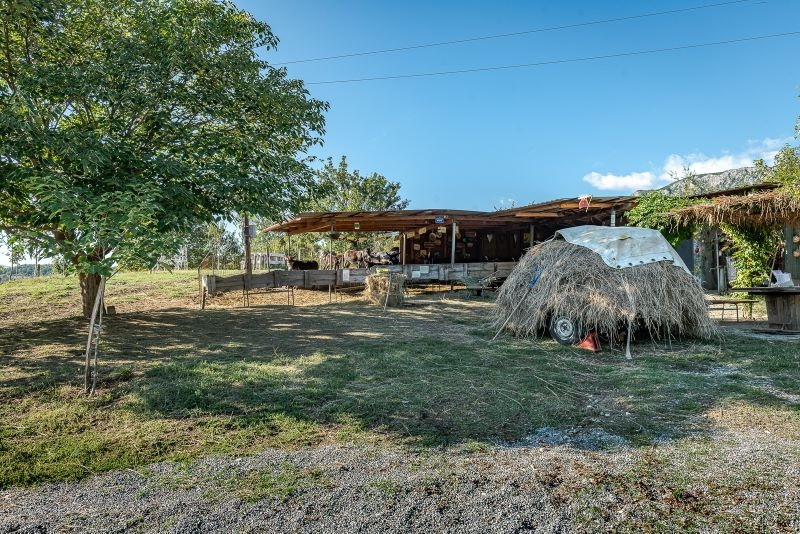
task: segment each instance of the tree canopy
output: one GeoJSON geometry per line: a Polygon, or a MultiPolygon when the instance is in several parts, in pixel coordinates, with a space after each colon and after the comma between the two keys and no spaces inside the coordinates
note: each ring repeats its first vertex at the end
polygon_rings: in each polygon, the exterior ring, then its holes
{"type": "Polygon", "coordinates": [[[365,176],[358,170],[350,170],[345,156],[341,156],[338,166],[334,164],[332,158],[328,158],[323,166],[317,173],[317,183],[319,191],[310,201],[308,207],[315,211],[367,211],[400,210],[405,209],[410,202],[400,196],[401,183],[390,181],[385,177],[375,172],[365,176]]]}
{"type": "MultiPolygon", "coordinates": [[[[775,156],[773,165],[770,166],[760,159],[754,162],[761,176],[765,181],[770,181],[779,183],[781,188],[785,191],[793,194],[800,195],[800,146],[794,147],[788,144],[781,148],[775,156]]],[[[800,124],[800,118],[797,123],[800,124]]]]}
{"type": "Polygon", "coordinates": [[[242,212],[275,217],[298,209],[314,181],[305,155],[310,147],[321,142],[327,104],[310,97],[301,80],[288,79],[285,70],[271,66],[255,52],[273,49],[278,43],[269,26],[224,0],[10,0],[2,3],[0,50],[0,230],[38,240],[50,254],[61,254],[73,270],[86,275],[108,274],[126,262],[153,263],[174,245],[169,238],[204,222],[210,222],[242,212]]]}
{"type": "MultiPolygon", "coordinates": [[[[350,170],[346,157],[342,156],[338,164],[334,164],[333,158],[328,158],[322,168],[317,171],[317,192],[306,205],[306,211],[369,211],[402,210],[409,206],[409,201],[400,195],[401,183],[388,180],[382,175],[375,172],[363,176],[358,169],[350,170]]],[[[345,233],[339,237],[344,241],[349,241],[355,246],[366,246],[374,248],[388,248],[389,239],[370,234],[345,233]]]]}

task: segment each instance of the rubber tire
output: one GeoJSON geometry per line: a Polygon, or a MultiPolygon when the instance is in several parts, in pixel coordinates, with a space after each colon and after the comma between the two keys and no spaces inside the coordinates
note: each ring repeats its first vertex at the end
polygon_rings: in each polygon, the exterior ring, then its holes
{"type": "Polygon", "coordinates": [[[573,345],[577,343],[581,340],[581,336],[579,332],[577,324],[572,320],[566,317],[560,317],[553,320],[549,329],[549,332],[552,338],[559,343],[565,345],[573,345]]]}

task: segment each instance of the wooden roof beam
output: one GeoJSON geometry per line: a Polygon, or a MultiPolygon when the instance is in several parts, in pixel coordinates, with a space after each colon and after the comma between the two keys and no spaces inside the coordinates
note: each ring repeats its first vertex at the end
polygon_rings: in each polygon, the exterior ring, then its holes
{"type": "Polygon", "coordinates": [[[547,211],[541,212],[522,212],[515,214],[515,217],[522,218],[557,218],[563,216],[564,214],[559,212],[547,211]]]}
{"type": "MultiPolygon", "coordinates": [[[[588,209],[598,209],[605,208],[619,207],[624,204],[621,202],[590,202],[588,209]]],[[[560,203],[557,207],[563,208],[570,209],[568,208],[577,209],[586,209],[588,208],[583,207],[579,208],[577,203],[560,203]]]]}

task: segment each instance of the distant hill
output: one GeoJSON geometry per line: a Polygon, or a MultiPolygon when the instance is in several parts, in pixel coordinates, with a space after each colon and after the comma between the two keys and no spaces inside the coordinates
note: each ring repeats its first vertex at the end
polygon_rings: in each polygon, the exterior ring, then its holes
{"type": "MultiPolygon", "coordinates": [[[[710,193],[754,185],[761,183],[763,180],[759,175],[755,167],[743,167],[713,173],[701,174],[677,180],[663,187],[655,190],[671,195],[689,195],[710,193]]],[[[645,191],[635,191],[636,196],[649,192],[645,191]]]]}

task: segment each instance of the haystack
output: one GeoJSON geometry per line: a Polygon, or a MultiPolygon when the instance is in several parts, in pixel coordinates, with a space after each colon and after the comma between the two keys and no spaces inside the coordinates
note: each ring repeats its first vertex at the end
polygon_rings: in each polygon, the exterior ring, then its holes
{"type": "Polygon", "coordinates": [[[582,333],[593,331],[613,341],[631,325],[634,332],[646,331],[652,338],[677,337],[710,338],[717,332],[708,315],[703,292],[691,274],[682,266],[675,265],[672,258],[624,267],[608,265],[600,254],[589,248],[556,238],[531,248],[522,259],[498,292],[494,317],[495,329],[506,323],[505,328],[518,336],[536,336],[550,328],[557,319],[563,317],[571,319],[582,333]]]}
{"type": "Polygon", "coordinates": [[[379,273],[368,275],[365,280],[365,287],[364,294],[371,303],[383,306],[401,306],[404,300],[405,284],[406,277],[404,275],[395,273],[379,273]]]}

